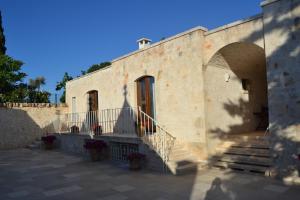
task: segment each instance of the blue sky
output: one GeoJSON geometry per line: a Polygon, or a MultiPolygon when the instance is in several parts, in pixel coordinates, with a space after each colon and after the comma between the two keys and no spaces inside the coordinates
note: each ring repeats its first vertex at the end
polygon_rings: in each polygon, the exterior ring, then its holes
{"type": "Polygon", "coordinates": [[[7,54],[24,62],[23,71],[27,73],[29,79],[38,76],[45,76],[47,85],[43,88],[53,93],[60,93],[55,91],[56,82],[60,80],[66,71],[73,76],[79,75],[81,71],[86,69],[93,64],[111,60],[137,49],[136,40],[142,37],[151,38],[153,42],[158,41],[163,37],[168,37],[199,25],[211,29],[244,18],[260,13],[261,9],[259,5],[261,0],[212,0],[208,1],[200,0],[0,0],[0,7],[6,39],[7,54]]]}

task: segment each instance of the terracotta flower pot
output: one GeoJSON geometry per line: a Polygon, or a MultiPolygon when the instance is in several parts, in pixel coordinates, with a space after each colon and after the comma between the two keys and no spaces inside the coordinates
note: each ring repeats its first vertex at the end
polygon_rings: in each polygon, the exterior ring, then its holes
{"type": "Polygon", "coordinates": [[[46,143],[44,144],[45,150],[52,150],[54,147],[53,143],[46,143]]]}
{"type": "Polygon", "coordinates": [[[139,159],[134,159],[130,161],[129,162],[129,166],[130,170],[140,170],[141,168],[141,160],[139,159]]]}
{"type": "Polygon", "coordinates": [[[100,154],[99,156],[100,152],[98,150],[94,149],[89,149],[89,151],[90,157],[92,161],[96,161],[100,160],[100,154]]]}

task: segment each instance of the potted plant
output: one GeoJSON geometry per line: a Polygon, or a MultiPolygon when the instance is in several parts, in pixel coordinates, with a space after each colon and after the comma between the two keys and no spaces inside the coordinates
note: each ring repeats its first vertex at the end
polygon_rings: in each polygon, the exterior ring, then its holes
{"type": "Polygon", "coordinates": [[[79,133],[79,127],[75,125],[74,124],[71,128],[71,133],[79,133]]]}
{"type": "Polygon", "coordinates": [[[100,140],[89,139],[85,141],[84,148],[89,151],[90,156],[92,161],[94,161],[103,160],[106,156],[107,145],[104,141],[100,140]]]}
{"type": "Polygon", "coordinates": [[[56,137],[53,135],[46,135],[48,136],[44,136],[40,139],[43,141],[45,149],[48,150],[53,149],[54,144],[53,146],[55,139],[56,141],[56,137]]]}
{"type": "Polygon", "coordinates": [[[146,156],[144,156],[146,155],[141,153],[135,152],[137,153],[130,153],[127,157],[127,158],[129,161],[129,169],[132,170],[137,170],[141,169],[143,161],[144,161],[146,156]]]}
{"type": "Polygon", "coordinates": [[[97,124],[94,124],[92,128],[94,135],[101,135],[102,133],[102,126],[97,124]]]}

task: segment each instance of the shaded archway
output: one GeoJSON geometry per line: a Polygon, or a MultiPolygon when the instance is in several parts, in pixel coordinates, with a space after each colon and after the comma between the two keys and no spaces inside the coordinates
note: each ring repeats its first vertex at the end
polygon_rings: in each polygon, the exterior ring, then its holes
{"type": "Polygon", "coordinates": [[[265,131],[268,125],[268,100],[267,89],[266,62],[264,50],[260,47],[254,44],[248,43],[232,43],[222,48],[213,56],[205,67],[204,72],[205,105],[206,113],[206,125],[207,135],[210,142],[216,139],[222,139],[222,137],[235,134],[235,135],[249,133],[253,133],[259,131],[265,131]]]}

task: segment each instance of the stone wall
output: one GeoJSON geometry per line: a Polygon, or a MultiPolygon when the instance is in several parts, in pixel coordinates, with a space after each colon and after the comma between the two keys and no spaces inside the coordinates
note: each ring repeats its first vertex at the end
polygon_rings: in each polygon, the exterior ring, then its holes
{"type": "MultiPolygon", "coordinates": [[[[300,70],[299,66],[300,60],[300,0],[267,0],[262,3],[263,13],[255,17],[240,21],[209,31],[199,27],[154,44],[147,48],[136,51],[112,61],[112,66],[73,80],[67,83],[66,100],[71,107],[73,97],[76,98],[77,112],[87,112],[87,93],[92,90],[98,90],[99,109],[130,107],[136,107],[136,79],[146,75],[153,76],[155,80],[155,97],[157,121],[165,127],[178,140],[206,145],[210,139],[208,135],[210,127],[206,127],[209,121],[216,121],[220,124],[215,124],[215,129],[231,128],[232,122],[223,118],[226,108],[219,107],[220,112],[214,112],[213,120],[208,120],[209,112],[205,103],[206,94],[205,71],[212,57],[223,48],[236,43],[243,43],[259,46],[266,62],[268,93],[268,99],[265,98],[265,88],[256,96],[250,97],[256,101],[256,108],[247,113],[247,118],[255,122],[254,118],[250,119],[248,114],[259,111],[259,107],[268,101],[270,128],[270,132],[273,143],[274,156],[275,164],[281,173],[291,174],[295,172],[296,158],[300,153],[300,78],[300,70]]],[[[226,91],[221,87],[226,73],[237,79],[237,67],[243,68],[239,63],[235,63],[230,66],[231,71],[219,70],[211,71],[208,77],[211,91],[216,94],[212,99],[218,99],[226,91]],[[213,87],[219,80],[218,86],[213,87]]],[[[242,62],[247,63],[247,58],[252,53],[241,50],[228,53],[236,56],[242,62]]],[[[256,74],[251,74],[252,78],[257,84],[252,86],[258,88],[265,82],[265,77],[257,81],[256,74]]],[[[236,106],[237,110],[232,110],[232,116],[246,114],[239,110],[243,106],[236,106]]],[[[232,87],[240,91],[240,81],[232,81],[232,87]]],[[[254,63],[248,62],[254,70],[259,67],[254,63]]],[[[237,99],[241,95],[233,97],[237,99]]]]}
{"type": "Polygon", "coordinates": [[[269,110],[270,126],[270,130],[272,138],[274,160],[280,176],[297,176],[297,163],[300,163],[296,156],[300,154],[300,77],[300,4],[300,0],[268,0],[262,3],[264,16],[265,37],[267,64],[269,110]]]}
{"type": "Polygon", "coordinates": [[[47,133],[55,132],[55,121],[58,115],[64,113],[67,109],[66,105],[62,105],[42,104],[12,103],[0,104],[0,128],[1,126],[0,135],[0,149],[10,149],[15,148],[24,147],[30,144],[35,140],[39,138],[43,135],[47,133]]]}
{"type": "Polygon", "coordinates": [[[137,79],[146,75],[155,77],[155,97],[156,117],[157,121],[165,127],[172,135],[181,140],[190,141],[201,143],[205,143],[205,135],[203,101],[202,68],[201,47],[204,29],[200,28],[193,29],[165,40],[144,49],[142,49],[112,61],[112,66],[66,83],[66,101],[72,111],[72,97],[76,98],[77,112],[87,112],[87,92],[93,90],[98,90],[99,109],[133,107],[137,107],[136,82],[137,79]]]}
{"type": "MultiPolygon", "coordinates": [[[[146,156],[145,168],[156,171],[161,172],[163,172],[163,162],[161,158],[152,150],[146,145],[144,144],[140,138],[132,137],[128,137],[108,136],[103,135],[101,136],[95,136],[94,139],[104,140],[107,144],[110,144],[110,142],[117,142],[121,143],[134,144],[138,145],[138,148],[139,152],[145,154],[146,156]]],[[[84,159],[90,159],[88,151],[85,150],[83,146],[85,142],[86,139],[90,139],[90,135],[68,134],[56,134],[57,141],[56,139],[55,144],[61,151],[62,151],[66,153],[75,154],[80,156],[84,159]]],[[[111,160],[111,156],[109,156],[110,161],[111,160]]],[[[110,150],[109,153],[111,154],[110,150]]],[[[119,162],[121,161],[116,161],[119,162]]]]}

